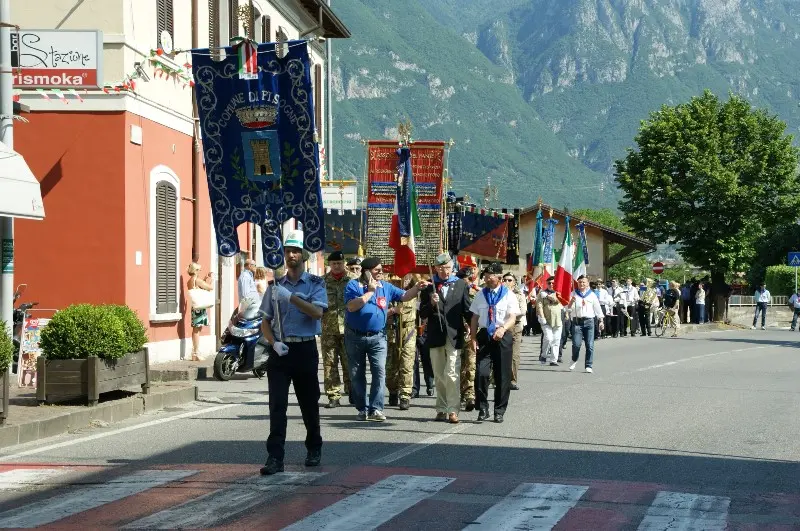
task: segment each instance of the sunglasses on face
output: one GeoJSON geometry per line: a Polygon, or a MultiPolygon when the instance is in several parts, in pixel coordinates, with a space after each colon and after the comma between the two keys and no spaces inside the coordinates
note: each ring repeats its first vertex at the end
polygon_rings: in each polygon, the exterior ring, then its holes
{"type": "Polygon", "coordinates": [[[514,282],[514,279],[508,278],[503,279],[504,282],[514,282]]]}

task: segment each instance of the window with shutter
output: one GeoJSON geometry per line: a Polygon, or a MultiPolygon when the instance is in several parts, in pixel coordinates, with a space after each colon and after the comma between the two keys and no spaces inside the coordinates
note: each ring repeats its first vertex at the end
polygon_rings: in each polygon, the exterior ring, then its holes
{"type": "Polygon", "coordinates": [[[322,66],[318,64],[314,66],[314,101],[313,101],[315,112],[315,124],[317,132],[321,135],[323,130],[322,123],[323,125],[322,116],[322,66]]]}
{"type": "Polygon", "coordinates": [[[156,260],[156,314],[176,313],[178,309],[177,240],[177,192],[174,186],[167,182],[162,181],[157,184],[155,201],[156,215],[156,240],[155,244],[156,260]]]}
{"type": "Polygon", "coordinates": [[[271,20],[269,16],[262,16],[261,23],[261,42],[271,42],[271,20]]]}
{"type": "Polygon", "coordinates": [[[173,0],[157,0],[157,48],[163,48],[162,39],[162,33],[165,31],[169,33],[170,37],[174,37],[174,17],[173,0]]]}
{"type": "Polygon", "coordinates": [[[229,0],[229,40],[240,35],[239,24],[239,0],[229,0]]]}
{"type": "MultiPolygon", "coordinates": [[[[283,43],[288,41],[288,36],[283,29],[284,28],[279,27],[276,33],[276,43],[283,43]]],[[[279,58],[283,58],[289,50],[285,44],[276,44],[276,51],[279,58]]]]}

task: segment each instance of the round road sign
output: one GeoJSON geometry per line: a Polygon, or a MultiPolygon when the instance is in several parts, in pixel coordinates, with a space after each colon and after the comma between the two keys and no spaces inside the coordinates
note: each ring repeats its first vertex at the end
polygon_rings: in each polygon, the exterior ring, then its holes
{"type": "Polygon", "coordinates": [[[652,266],[652,272],[655,274],[660,274],[664,272],[665,267],[663,263],[661,262],[654,262],[652,266]]]}

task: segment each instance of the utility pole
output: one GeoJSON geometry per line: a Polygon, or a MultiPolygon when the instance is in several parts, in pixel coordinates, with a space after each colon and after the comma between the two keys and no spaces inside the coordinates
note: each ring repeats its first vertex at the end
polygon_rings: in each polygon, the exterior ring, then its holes
{"type": "MultiPolygon", "coordinates": [[[[13,80],[10,45],[11,41],[11,17],[10,0],[0,0],[0,141],[13,150],[13,80]]],[[[12,217],[0,217],[0,238],[2,238],[2,271],[0,271],[0,316],[9,330],[13,327],[14,259],[14,221],[12,217]]]]}
{"type": "MultiPolygon", "coordinates": [[[[333,86],[332,79],[332,74],[333,70],[332,65],[333,58],[332,55],[332,39],[326,38],[326,74],[325,109],[327,118],[326,122],[325,133],[326,163],[327,167],[328,180],[332,180],[334,175],[333,170],[333,144],[332,111],[332,90],[333,86]]],[[[328,7],[331,7],[331,0],[327,0],[328,7]]]]}

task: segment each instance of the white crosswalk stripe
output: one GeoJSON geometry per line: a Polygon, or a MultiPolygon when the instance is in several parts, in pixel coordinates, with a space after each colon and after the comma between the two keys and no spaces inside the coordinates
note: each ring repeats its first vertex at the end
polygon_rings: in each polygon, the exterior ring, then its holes
{"type": "Polygon", "coordinates": [[[376,528],[420,502],[434,495],[455,480],[455,478],[432,476],[392,475],[284,529],[286,530],[301,531],[323,530],[330,531],[361,531],[376,528]]]}
{"type": "Polygon", "coordinates": [[[686,493],[659,491],[649,508],[643,520],[638,527],[639,531],[651,531],[680,529],[684,531],[721,531],[727,528],[727,517],[730,504],[730,498],[686,493]]]}
{"type": "Polygon", "coordinates": [[[523,483],[516,488],[502,500],[483,513],[476,521],[464,528],[468,530],[550,530],[573,508],[589,488],[585,486],[531,483],[523,483]]]}
{"type": "Polygon", "coordinates": [[[193,475],[197,471],[189,470],[144,470],[100,484],[75,490],[0,513],[0,528],[31,528],[49,524],[80,513],[139,493],[155,487],[193,475]]]}
{"type": "Polygon", "coordinates": [[[126,525],[123,529],[182,529],[214,527],[227,520],[243,514],[250,509],[275,497],[292,492],[302,486],[307,485],[325,474],[321,473],[308,473],[286,472],[268,476],[254,476],[240,481],[229,487],[212,492],[172,508],[164,510],[126,525]]]}
{"type": "Polygon", "coordinates": [[[28,488],[32,486],[46,484],[48,480],[70,472],[70,468],[47,468],[25,469],[16,469],[7,471],[0,473],[0,490],[14,490],[24,488],[28,488]]]}

